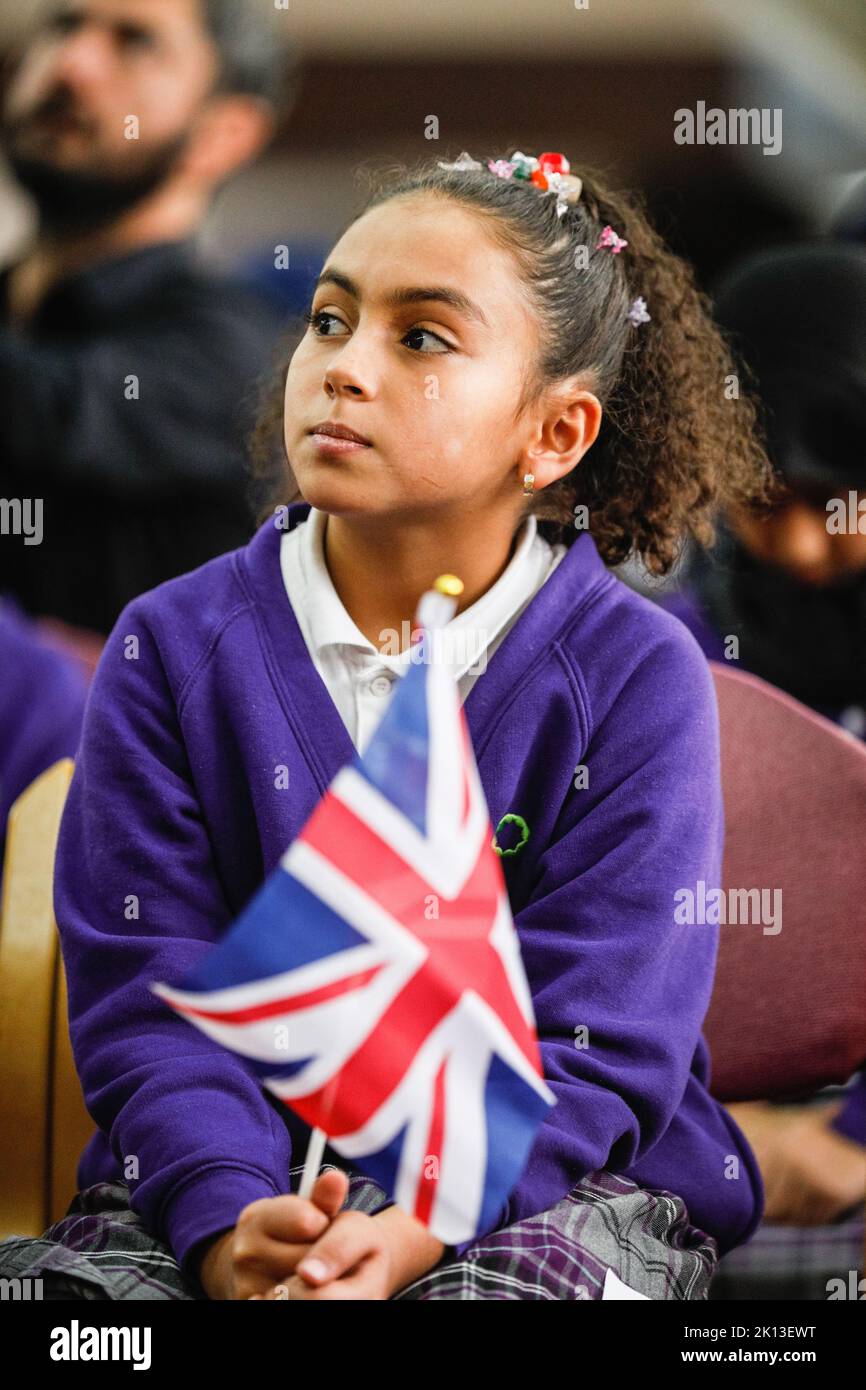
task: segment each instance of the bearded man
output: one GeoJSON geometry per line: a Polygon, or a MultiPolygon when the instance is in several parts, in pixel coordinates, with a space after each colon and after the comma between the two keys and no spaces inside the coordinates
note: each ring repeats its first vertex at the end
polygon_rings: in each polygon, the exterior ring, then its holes
{"type": "Polygon", "coordinates": [[[251,290],[206,270],[195,253],[196,236],[218,188],[265,148],[290,102],[296,68],[262,11],[239,0],[71,0],[52,7],[18,54],[0,120],[0,136],[11,171],[36,204],[38,230],[21,258],[0,276],[0,494],[21,504],[42,499],[43,528],[38,546],[12,534],[0,538],[0,587],[28,611],[105,634],[133,596],[248,540],[254,522],[247,504],[245,444],[253,385],[267,365],[279,327],[274,311],[251,290]]]}

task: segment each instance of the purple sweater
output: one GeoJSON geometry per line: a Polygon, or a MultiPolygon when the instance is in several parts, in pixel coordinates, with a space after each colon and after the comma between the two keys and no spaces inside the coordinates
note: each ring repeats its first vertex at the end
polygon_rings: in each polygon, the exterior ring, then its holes
{"type": "MultiPolygon", "coordinates": [[[[147,989],[150,980],[176,981],[212,947],[277,863],[355,747],[310,657],[284,588],[279,563],[280,532],[269,518],[245,546],[132,600],[115,623],[93,680],[79,755],[60,831],[54,900],[68,978],[71,1040],[88,1107],[100,1128],[81,1157],[78,1185],[126,1176],[133,1207],[191,1274],[199,1242],[231,1226],[247,1202],[288,1191],[287,1168],[303,1161],[309,1128],[255,1082],[240,1060],[179,1018],[147,989]]],[[[740,1129],[708,1092],[709,1058],[701,1031],[713,982],[718,926],[674,924],[676,889],[719,884],[723,824],[714,686],[700,649],[684,627],[607,571],[589,534],[583,532],[511,628],[463,704],[494,826],[507,811],[523,815],[531,832],[523,852],[502,862],[535,1011],[544,1074],[558,1100],[541,1126],[526,1169],[491,1230],[547,1210],[585,1175],[603,1167],[684,1198],[692,1222],[717,1239],[721,1253],[748,1239],[761,1219],[764,1193],[757,1163],[740,1129]],[[589,786],[574,787],[577,765],[586,764],[589,786]]],[[[296,504],[289,523],[302,522],[309,508],[296,504]]]]}

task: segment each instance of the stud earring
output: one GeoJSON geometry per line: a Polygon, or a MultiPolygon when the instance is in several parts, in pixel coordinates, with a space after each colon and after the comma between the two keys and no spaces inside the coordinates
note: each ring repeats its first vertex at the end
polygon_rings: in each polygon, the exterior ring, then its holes
{"type": "Polygon", "coordinates": [[[523,488],[524,494],[531,494],[534,489],[534,475],[531,473],[525,473],[523,480],[523,488]]]}

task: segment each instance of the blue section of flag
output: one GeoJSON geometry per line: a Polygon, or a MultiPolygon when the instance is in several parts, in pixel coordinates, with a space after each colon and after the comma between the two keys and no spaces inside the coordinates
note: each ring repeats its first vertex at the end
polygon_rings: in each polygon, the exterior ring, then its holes
{"type": "Polygon", "coordinates": [[[282,1066],[278,1066],[272,1061],[262,1061],[255,1058],[245,1057],[244,1061],[260,1080],[277,1081],[291,1079],[314,1059],[309,1057],[289,1062],[282,1066]]]}
{"type": "Polygon", "coordinates": [[[374,1153],[365,1153],[362,1159],[356,1160],[363,1164],[363,1172],[372,1178],[389,1194],[393,1194],[396,1184],[400,1158],[408,1127],[404,1127],[399,1133],[395,1134],[387,1146],[374,1153]]]}
{"type": "Polygon", "coordinates": [[[483,1230],[498,1214],[503,1202],[503,1193],[508,1194],[518,1181],[524,1169],[540,1123],[549,1109],[548,1103],[511,1068],[494,1054],[488,1072],[485,1090],[485,1108],[487,1132],[487,1162],[482,1207],[477,1229],[483,1230]]]}
{"type": "Polygon", "coordinates": [[[425,686],[428,670],[425,662],[410,665],[365,752],[363,759],[356,760],[355,767],[382,795],[395,805],[422,834],[427,833],[427,815],[429,735],[425,686]]]}
{"type": "Polygon", "coordinates": [[[292,875],[279,866],[273,872],[220,943],[219,949],[211,952],[176,987],[189,992],[211,992],[279,975],[355,947],[369,945],[367,938],[292,875]]]}

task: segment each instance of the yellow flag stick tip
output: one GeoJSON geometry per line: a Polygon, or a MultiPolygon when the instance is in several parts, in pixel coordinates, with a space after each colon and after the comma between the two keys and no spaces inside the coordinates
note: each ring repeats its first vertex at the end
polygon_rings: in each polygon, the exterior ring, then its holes
{"type": "Polygon", "coordinates": [[[464,586],[462,581],[456,576],[452,574],[444,574],[437,577],[433,584],[433,588],[440,593],[450,596],[458,596],[463,592],[464,586]]]}

